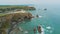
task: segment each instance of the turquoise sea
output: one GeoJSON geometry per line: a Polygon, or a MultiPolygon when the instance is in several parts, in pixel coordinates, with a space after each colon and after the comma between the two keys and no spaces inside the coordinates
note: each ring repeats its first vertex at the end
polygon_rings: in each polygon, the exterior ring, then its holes
{"type": "MultiPolygon", "coordinates": [[[[30,22],[24,23],[17,25],[20,27],[25,31],[28,31],[28,34],[34,34],[33,30],[36,26],[36,29],[38,25],[41,25],[42,26],[44,30],[44,34],[60,34],[60,5],[47,5],[43,4],[45,5],[35,5],[36,10],[34,11],[28,11],[31,12],[35,17],[38,13],[39,16],[41,16],[41,18],[33,18],[30,22]],[[44,8],[47,8],[47,10],[44,10],[44,8]]],[[[26,34],[24,32],[21,34],[26,34]]],[[[36,34],[38,34],[37,32],[36,34]]],[[[19,33],[20,33],[20,32],[19,31],[19,33]]]]}

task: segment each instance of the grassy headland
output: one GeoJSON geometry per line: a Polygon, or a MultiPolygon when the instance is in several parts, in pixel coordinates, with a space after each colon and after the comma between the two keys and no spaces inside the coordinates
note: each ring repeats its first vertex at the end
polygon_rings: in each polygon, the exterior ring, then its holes
{"type": "Polygon", "coordinates": [[[35,10],[35,7],[30,6],[18,5],[0,5],[0,13],[2,13],[8,11],[12,11],[18,9],[19,10],[23,9],[24,10],[35,10]]]}
{"type": "Polygon", "coordinates": [[[4,14],[2,13],[0,14],[0,33],[3,33],[4,34],[8,33],[8,32],[6,32],[6,29],[8,29],[9,32],[11,28],[13,30],[14,30],[13,27],[17,28],[14,26],[21,22],[22,23],[22,21],[30,20],[32,18],[32,14],[28,12],[24,12],[24,11],[16,11],[16,12],[11,12],[11,13],[9,12],[9,13],[6,13],[4,14]],[[13,23],[15,23],[13,24],[13,23]],[[9,28],[10,28],[10,29],[9,28]]]}
{"type": "MultiPolygon", "coordinates": [[[[22,21],[26,21],[28,19],[30,20],[32,18],[32,14],[28,12],[25,11],[20,11],[22,9],[22,10],[35,10],[35,7],[30,7],[30,6],[16,6],[16,5],[0,5],[0,33],[6,34],[7,32],[6,32],[6,29],[8,29],[10,28],[13,29],[13,27],[15,27],[15,25],[17,25],[17,23],[23,22],[22,21]],[[18,10],[18,11],[15,11],[15,10],[18,10]],[[14,12],[12,12],[13,10],[14,12]],[[19,10],[20,12],[18,12],[19,10]],[[8,12],[8,13],[7,12],[8,12]],[[15,22],[15,23],[14,22],[15,22]],[[14,23],[14,24],[13,24],[14,23]]],[[[10,31],[8,30],[8,31],[10,31]]]]}

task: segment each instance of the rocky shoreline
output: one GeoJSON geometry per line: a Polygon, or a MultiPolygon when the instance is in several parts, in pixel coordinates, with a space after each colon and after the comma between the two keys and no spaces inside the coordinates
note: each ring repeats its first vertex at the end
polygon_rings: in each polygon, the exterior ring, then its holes
{"type": "Polygon", "coordinates": [[[22,24],[22,21],[29,20],[33,19],[32,18],[32,14],[28,12],[20,11],[17,12],[14,12],[6,14],[7,15],[0,16],[0,33],[2,33],[7,34],[6,29],[8,29],[8,34],[10,34],[11,31],[15,28],[16,28],[16,25],[19,24],[20,21],[22,24]]]}

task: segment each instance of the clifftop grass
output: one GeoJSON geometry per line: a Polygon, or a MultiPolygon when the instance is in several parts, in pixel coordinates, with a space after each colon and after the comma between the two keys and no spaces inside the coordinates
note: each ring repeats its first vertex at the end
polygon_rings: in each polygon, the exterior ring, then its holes
{"type": "Polygon", "coordinates": [[[21,10],[30,10],[28,11],[32,10],[36,10],[36,8],[31,6],[26,6],[20,5],[22,6],[18,5],[3,5],[5,6],[1,5],[0,6],[0,13],[11,12],[9,11],[19,10],[23,9],[21,10]]]}
{"type": "Polygon", "coordinates": [[[0,5],[0,9],[19,9],[30,10],[35,10],[35,7],[33,7],[31,6],[32,7],[26,6],[20,5],[22,6],[18,5],[4,5],[6,6],[0,5]]]}

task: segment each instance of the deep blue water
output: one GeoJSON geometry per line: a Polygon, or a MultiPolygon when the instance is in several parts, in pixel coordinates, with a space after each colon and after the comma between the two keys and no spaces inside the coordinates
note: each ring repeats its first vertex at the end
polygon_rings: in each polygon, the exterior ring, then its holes
{"type": "MultiPolygon", "coordinates": [[[[60,34],[60,6],[59,8],[60,5],[37,5],[35,6],[36,10],[34,11],[28,11],[31,12],[35,17],[38,13],[38,15],[43,17],[39,18],[33,18],[30,22],[21,24],[18,26],[21,27],[24,31],[28,31],[28,34],[34,34],[33,30],[35,26],[37,28],[38,25],[41,25],[44,29],[44,34],[60,34]],[[44,8],[47,8],[47,10],[44,10],[44,8]],[[50,28],[50,29],[49,30],[49,28],[50,28]]],[[[22,33],[24,34],[24,32],[22,33]]]]}

